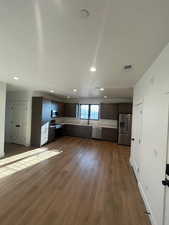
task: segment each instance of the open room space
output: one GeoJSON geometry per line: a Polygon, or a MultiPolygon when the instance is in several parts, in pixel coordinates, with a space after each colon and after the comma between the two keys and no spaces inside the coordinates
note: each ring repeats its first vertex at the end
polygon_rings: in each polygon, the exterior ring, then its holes
{"type": "MultiPolygon", "coordinates": [[[[138,190],[133,172],[129,165],[129,147],[119,146],[110,142],[93,140],[71,137],[64,137],[48,145],[46,151],[55,152],[59,150],[59,154],[36,165],[31,168],[28,164],[32,159],[32,153],[27,156],[27,163],[28,167],[1,181],[0,188],[0,199],[1,205],[0,216],[1,224],[12,224],[14,220],[16,224],[38,224],[36,225],[57,224],[59,225],[64,224],[84,224],[93,225],[102,224],[111,225],[114,220],[117,225],[136,225],[139,220],[139,225],[150,225],[146,210],[138,190]]],[[[18,163],[23,164],[23,157],[10,163],[0,166],[0,170],[18,163]]],[[[42,155],[43,153],[37,153],[35,148],[33,155],[37,154],[42,155]]]]}
{"type": "Polygon", "coordinates": [[[0,180],[0,225],[132,225],[169,225],[169,62],[169,1],[151,0],[71,0],[35,0],[31,1],[23,0],[1,0],[0,5],[0,180]]]}

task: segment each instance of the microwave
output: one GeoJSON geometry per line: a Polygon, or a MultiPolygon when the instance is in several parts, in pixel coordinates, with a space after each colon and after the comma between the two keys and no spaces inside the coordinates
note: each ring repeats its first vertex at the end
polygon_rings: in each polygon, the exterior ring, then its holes
{"type": "Polygon", "coordinates": [[[54,110],[51,110],[51,118],[55,118],[59,116],[59,115],[58,111],[54,110]]]}

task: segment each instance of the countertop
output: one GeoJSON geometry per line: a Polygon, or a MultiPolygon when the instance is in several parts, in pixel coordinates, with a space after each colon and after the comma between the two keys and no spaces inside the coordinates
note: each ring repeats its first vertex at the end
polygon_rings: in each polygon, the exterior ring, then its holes
{"type": "Polygon", "coordinates": [[[62,125],[69,125],[82,126],[89,126],[95,128],[108,128],[119,129],[117,127],[109,125],[103,125],[105,124],[101,125],[97,125],[89,124],[84,124],[76,123],[78,124],[74,123],[59,123],[62,125]]]}

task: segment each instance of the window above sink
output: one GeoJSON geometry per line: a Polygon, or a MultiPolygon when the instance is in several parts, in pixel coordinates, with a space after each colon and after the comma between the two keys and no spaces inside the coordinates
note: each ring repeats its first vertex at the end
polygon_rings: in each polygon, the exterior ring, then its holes
{"type": "Polygon", "coordinates": [[[80,119],[87,120],[99,120],[99,104],[80,104],[79,109],[79,115],[80,119]]]}

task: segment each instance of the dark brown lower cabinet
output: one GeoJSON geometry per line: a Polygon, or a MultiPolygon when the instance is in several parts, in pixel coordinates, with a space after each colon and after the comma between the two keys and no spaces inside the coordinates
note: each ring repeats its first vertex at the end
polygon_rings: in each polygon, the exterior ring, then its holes
{"type": "Polygon", "coordinates": [[[56,130],[55,126],[51,127],[49,129],[48,139],[48,142],[51,142],[55,140],[55,136],[56,130]]]}
{"type": "Polygon", "coordinates": [[[102,131],[102,139],[105,140],[111,141],[117,143],[118,137],[118,129],[112,128],[104,128],[103,126],[102,131]]]}
{"type": "MultiPolygon", "coordinates": [[[[70,136],[86,138],[92,138],[92,126],[83,126],[79,125],[65,124],[63,130],[63,135],[66,136],[70,136]]],[[[104,140],[111,141],[117,143],[118,137],[118,129],[112,128],[104,128],[103,126],[102,130],[101,139],[104,140]]]]}
{"type": "Polygon", "coordinates": [[[87,126],[75,125],[65,124],[64,127],[64,135],[67,136],[81,137],[84,138],[91,138],[92,134],[92,126],[87,126]]]}

